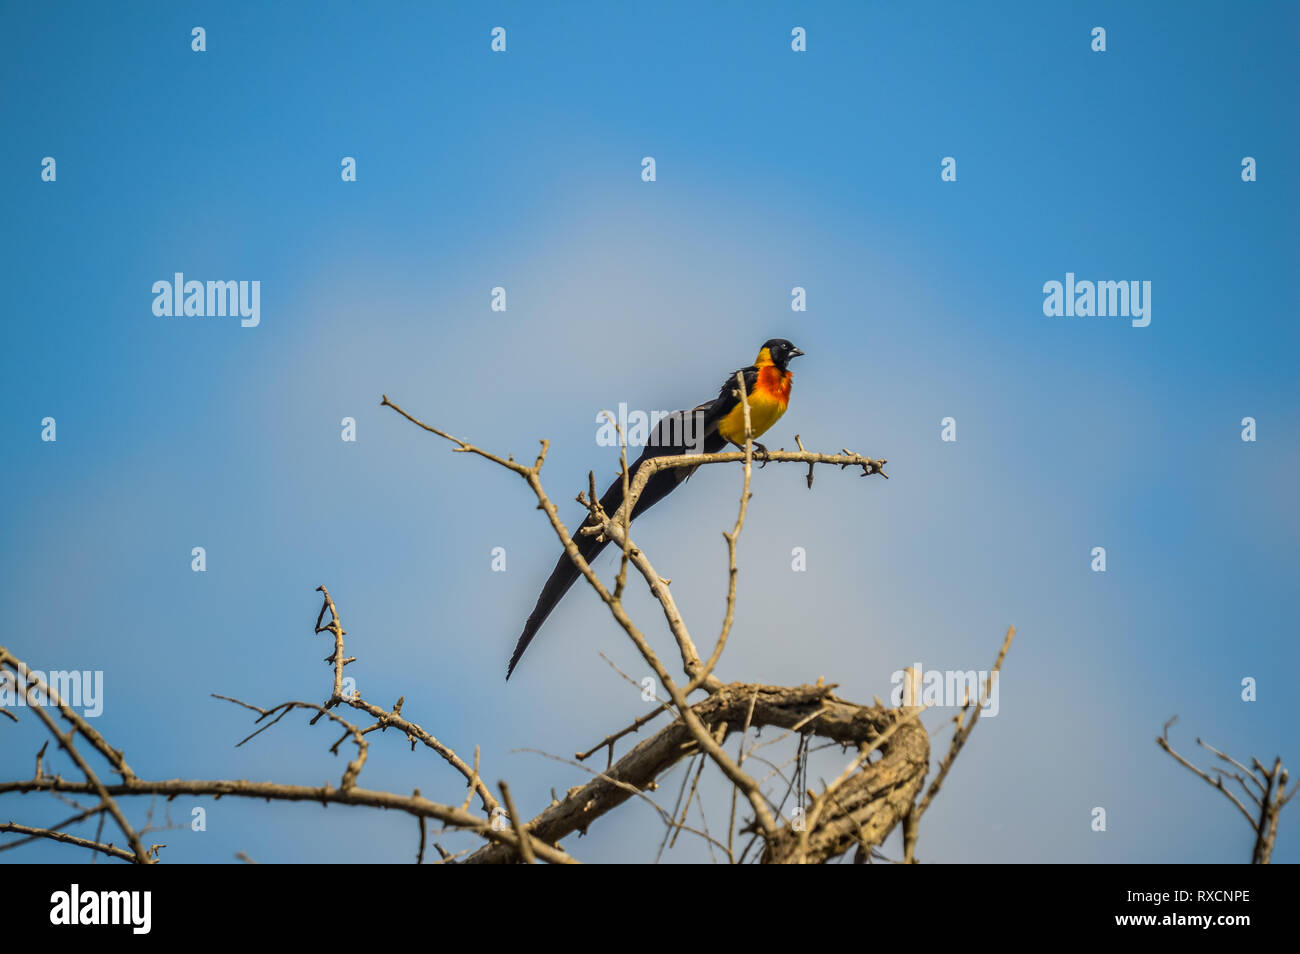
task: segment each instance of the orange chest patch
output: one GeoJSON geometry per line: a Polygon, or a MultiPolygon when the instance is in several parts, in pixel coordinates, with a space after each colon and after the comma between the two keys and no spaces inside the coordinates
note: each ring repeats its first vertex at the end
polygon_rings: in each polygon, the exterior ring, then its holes
{"type": "Polygon", "coordinates": [[[760,368],[754,390],[756,395],[761,398],[766,396],[782,405],[782,412],[788,403],[791,389],[792,375],[789,371],[782,372],[776,366],[766,366],[760,368]]]}
{"type": "MultiPolygon", "coordinates": [[[[754,386],[749,398],[751,432],[754,438],[761,436],[783,415],[788,405],[792,376],[789,372],[782,372],[772,365],[760,369],[754,386]]],[[[736,405],[719,423],[718,433],[733,444],[744,447],[744,408],[738,401],[736,405]]]]}

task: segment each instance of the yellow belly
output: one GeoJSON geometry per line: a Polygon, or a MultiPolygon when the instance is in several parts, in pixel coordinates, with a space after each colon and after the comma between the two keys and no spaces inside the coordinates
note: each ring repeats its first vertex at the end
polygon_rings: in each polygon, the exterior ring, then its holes
{"type": "MultiPolygon", "coordinates": [[[[785,412],[787,403],[762,392],[755,392],[749,399],[751,434],[756,439],[767,431],[785,412]]],[[[742,404],[738,402],[730,412],[719,421],[718,433],[730,442],[743,448],[745,440],[744,431],[744,410],[742,404]]]]}

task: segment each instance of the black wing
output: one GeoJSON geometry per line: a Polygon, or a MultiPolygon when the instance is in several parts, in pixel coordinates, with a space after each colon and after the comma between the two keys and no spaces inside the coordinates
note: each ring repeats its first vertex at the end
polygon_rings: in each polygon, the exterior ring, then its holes
{"type": "MultiPolygon", "coordinates": [[[[743,374],[746,394],[752,394],[758,377],[759,369],[755,366],[749,366],[731,374],[721,386],[718,397],[707,405],[702,405],[706,410],[706,421],[715,433],[718,422],[734,409],[740,401],[736,393],[736,374],[743,374]]],[[[727,440],[721,439],[721,446],[725,446],[727,440]]]]}

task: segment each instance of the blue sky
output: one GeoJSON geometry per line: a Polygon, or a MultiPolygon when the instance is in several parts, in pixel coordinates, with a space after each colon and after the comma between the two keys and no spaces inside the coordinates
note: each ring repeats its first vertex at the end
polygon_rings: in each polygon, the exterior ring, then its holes
{"type": "MultiPolygon", "coordinates": [[[[995,718],[981,724],[924,824],[918,853],[929,861],[1235,861],[1249,858],[1251,832],[1222,797],[1160,753],[1153,741],[1167,717],[1185,753],[1199,736],[1240,757],[1300,759],[1289,695],[1296,678],[1300,435],[1293,291],[1297,241],[1295,5],[1051,5],[721,4],[609,9],[600,5],[143,4],[8,7],[0,37],[2,232],[7,291],[0,364],[5,466],[0,469],[0,602],[7,614],[4,644],[34,667],[104,670],[107,699],[98,726],[145,776],[250,777],[316,784],[343,771],[324,732],[291,718],[239,750],[248,721],[211,691],[259,703],[326,698],[325,643],[311,633],[322,582],[339,601],[360,690],[384,705],[405,694],[407,714],[511,785],[528,815],[583,776],[522,748],[572,755],[645,708],[597,653],[639,678],[643,665],[591,593],[574,591],[550,619],[508,686],[501,677],[514,640],[556,555],[556,542],[519,479],[449,449],[377,405],[384,392],[418,416],[495,451],[530,457],[543,435],[553,443],[543,479],[571,522],[589,469],[611,478],[617,455],[593,440],[600,407],[672,409],[704,401],[772,335],[800,345],[791,410],[764,441],[888,457],[890,482],[824,471],[810,494],[796,466],[761,470],[740,552],[740,607],[721,677],[790,685],[827,677],[849,698],[887,697],[895,669],[987,669],[1008,623],[1018,626],[995,718]],[[262,323],[154,316],[152,284],[179,271],[192,278],[260,281],[262,323]],[[1152,321],[1044,317],[1042,285],[1077,277],[1152,282],[1152,321]],[[791,27],[807,28],[807,52],[790,51],[791,27]],[[341,157],[357,158],[357,182],[340,181],[341,157]],[[489,50],[492,27],[507,28],[507,52],[489,50]],[[807,312],[790,310],[791,287],[807,288],[807,312]],[[1107,547],[1107,572],[1091,572],[1092,547],[1107,547]],[[507,288],[508,311],[489,309],[492,287],[507,288]],[[207,52],[190,50],[191,27],[206,28],[207,52]],[[1257,159],[1258,182],[1241,181],[1242,157],[1257,159]],[[206,547],[207,572],[190,571],[193,546],[206,547]],[[641,181],[641,157],[656,157],[657,181],[641,181]],[[1092,27],[1107,29],[1107,52],[1090,50],[1092,27]],[[957,182],[940,181],[944,156],[957,159],[957,182]],[[790,571],[794,546],[807,550],[807,572],[790,571]],[[57,419],[57,442],[41,441],[42,418],[57,419]],[[958,440],[940,441],[940,419],[952,416],[958,440]],[[1244,416],[1257,419],[1258,440],[1240,440],[1244,416]],[[44,156],[57,160],[56,182],[40,180],[44,156]],[[1258,701],[1241,701],[1245,677],[1258,680],[1258,701]],[[1096,806],[1107,809],[1108,831],[1089,828],[1096,806]]],[[[415,825],[396,815],[208,802],[208,831],[168,833],[168,861],[410,860],[415,825]]],[[[719,625],[739,471],[709,467],[636,529],[702,643],[719,625]]],[[[376,739],[363,782],[460,803],[458,776],[397,740],[376,739]]],[[[587,861],[649,860],[660,835],[651,811],[632,805],[565,847],[587,861]]],[[[29,775],[39,737],[31,719],[0,723],[0,775],[29,775]]],[[[50,823],[65,807],[24,797],[0,813],[50,823]]],[[[1283,816],[1276,861],[1300,861],[1300,821],[1283,816]]],[[[662,651],[671,644],[648,597],[629,600],[662,651]]],[[[68,848],[39,845],[5,860],[69,860],[68,848]]],[[[708,859],[703,847],[679,841],[673,860],[708,859]]]]}

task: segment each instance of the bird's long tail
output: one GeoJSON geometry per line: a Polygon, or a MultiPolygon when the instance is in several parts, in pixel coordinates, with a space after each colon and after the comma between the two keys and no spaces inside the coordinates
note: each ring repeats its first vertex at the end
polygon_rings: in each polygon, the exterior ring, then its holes
{"type": "MultiPolygon", "coordinates": [[[[508,665],[507,680],[530,643],[551,612],[582,574],[567,552],[563,551],[541,592],[520,636],[508,665]]],[[[575,533],[574,540],[583,558],[590,564],[609,542],[594,535],[575,533]]],[[[623,501],[622,477],[613,482],[601,498],[601,506],[607,514],[614,515],[623,501]]],[[[629,480],[633,478],[641,463],[640,458],[629,470],[629,480]]],[[[638,500],[634,516],[646,508],[642,501],[638,500]]],[[[585,520],[583,526],[591,525],[585,520]]]]}
{"type": "MultiPolygon", "coordinates": [[[[534,607],[518,640],[508,666],[508,680],[519,660],[551,612],[580,576],[580,572],[567,552],[562,552],[534,607]]],[[[632,510],[628,520],[633,520],[668,494],[691,474],[693,467],[661,471],[650,478],[632,510]]],[[[634,479],[644,463],[654,457],[684,452],[684,447],[671,443],[649,445],[629,468],[629,481],[634,479]]],[[[583,558],[590,564],[607,544],[609,540],[599,541],[597,536],[574,533],[574,540],[583,558]]],[[[624,501],[621,476],[611,484],[601,499],[601,505],[606,514],[613,516],[624,501]]],[[[715,433],[708,433],[703,437],[703,453],[715,453],[725,446],[726,441],[715,433]]]]}
{"type": "MultiPolygon", "coordinates": [[[[509,679],[521,657],[550,613],[581,575],[579,570],[568,553],[564,550],[544,586],[519,638],[508,665],[507,680],[509,679]]],[[[575,537],[575,541],[582,556],[590,564],[609,542],[591,535],[575,537]]]]}

